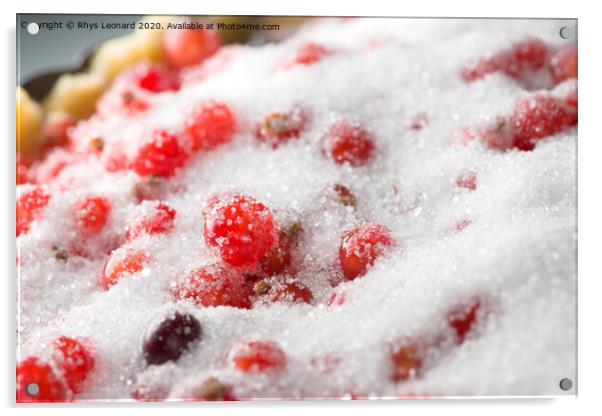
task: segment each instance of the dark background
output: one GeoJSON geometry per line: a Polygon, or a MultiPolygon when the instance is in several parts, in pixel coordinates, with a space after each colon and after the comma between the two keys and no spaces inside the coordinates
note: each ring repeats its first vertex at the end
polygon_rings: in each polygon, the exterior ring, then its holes
{"type": "Polygon", "coordinates": [[[140,20],[143,15],[96,15],[34,14],[17,14],[17,50],[17,84],[23,84],[31,78],[50,71],[59,71],[73,69],[81,65],[86,55],[96,46],[106,39],[117,37],[127,34],[131,30],[111,29],[100,29],[100,23],[127,23],[140,20]],[[22,22],[54,22],[52,21],[63,22],[63,29],[42,29],[35,35],[30,35],[26,28],[21,28],[22,22]],[[92,30],[75,28],[70,30],[65,28],[67,21],[71,21],[75,23],[84,21],[99,24],[99,29],[92,30]]]}

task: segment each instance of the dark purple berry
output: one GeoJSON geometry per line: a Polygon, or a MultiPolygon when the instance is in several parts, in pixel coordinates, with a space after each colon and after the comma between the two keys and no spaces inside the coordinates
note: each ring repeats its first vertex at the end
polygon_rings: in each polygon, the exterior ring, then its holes
{"type": "Polygon", "coordinates": [[[202,329],[198,320],[189,314],[182,314],[177,312],[172,316],[167,318],[153,331],[151,335],[146,337],[144,344],[144,356],[148,364],[162,364],[171,360],[177,360],[187,349],[190,344],[200,338],[202,333],[202,329]]]}

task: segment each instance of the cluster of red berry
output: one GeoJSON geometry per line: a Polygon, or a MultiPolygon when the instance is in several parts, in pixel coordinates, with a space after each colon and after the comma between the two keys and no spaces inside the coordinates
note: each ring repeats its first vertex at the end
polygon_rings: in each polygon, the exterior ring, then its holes
{"type": "MultiPolygon", "coordinates": [[[[270,302],[314,303],[312,290],[296,277],[295,255],[302,232],[302,223],[280,226],[267,206],[248,195],[236,194],[213,198],[204,208],[202,236],[206,246],[213,254],[215,262],[183,274],[171,288],[173,300],[204,307],[225,306],[250,309],[255,301],[270,302]]],[[[85,152],[103,156],[108,171],[130,169],[142,177],[170,179],[195,152],[207,152],[231,141],[240,124],[231,108],[225,102],[203,102],[187,114],[179,135],[163,130],[154,131],[141,141],[134,156],[118,153],[118,147],[106,147],[100,138],[92,140],[85,152]]],[[[169,66],[141,64],[124,73],[98,103],[98,117],[133,116],[149,109],[148,94],[179,90],[181,83],[178,70],[211,55],[220,45],[215,39],[187,31],[176,31],[166,37],[166,50],[169,66]]],[[[478,137],[494,148],[532,150],[537,140],[577,124],[576,90],[561,98],[549,93],[536,93],[518,101],[511,117],[499,119],[496,127],[465,133],[465,141],[478,137]]],[[[17,396],[22,402],[35,399],[25,391],[27,383],[37,382],[40,390],[34,401],[65,401],[80,390],[94,363],[92,349],[77,340],[62,337],[54,343],[59,354],[48,363],[33,356],[21,362],[17,369],[17,396]]],[[[144,269],[154,259],[142,250],[132,248],[128,243],[142,236],[168,234],[174,229],[178,214],[168,203],[156,199],[140,204],[129,220],[123,238],[127,243],[112,251],[103,268],[99,286],[106,292],[123,279],[144,269]]],[[[463,78],[469,83],[494,72],[501,72],[515,79],[523,79],[527,73],[548,68],[557,83],[576,76],[576,53],[563,48],[553,53],[542,42],[528,40],[462,71],[463,78]]],[[[367,221],[342,235],[338,252],[339,274],[348,281],[362,277],[394,242],[388,227],[367,221]]],[[[142,353],[150,366],[176,360],[203,337],[201,323],[191,314],[176,313],[160,323],[145,340],[142,353]]],[[[364,126],[342,119],[329,127],[321,142],[321,153],[332,162],[357,168],[366,165],[375,158],[378,143],[364,126]]],[[[23,187],[17,201],[17,237],[27,233],[35,221],[41,218],[52,197],[43,183],[59,174],[66,163],[45,167],[51,173],[32,179],[29,163],[17,158],[17,183],[38,182],[23,187]]],[[[287,355],[274,341],[264,340],[241,340],[229,353],[228,362],[236,369],[244,373],[282,370],[287,364],[287,355]]],[[[255,125],[253,132],[258,141],[275,149],[301,136],[309,120],[307,109],[295,108],[288,111],[270,113],[255,125]]],[[[392,380],[396,382],[418,376],[429,365],[426,351],[442,345],[442,335],[400,341],[391,352],[392,380]]],[[[112,210],[111,200],[99,195],[88,195],[73,206],[73,222],[83,238],[100,235],[110,222],[112,210]]],[[[447,321],[456,343],[462,343],[481,315],[481,298],[448,312],[447,321]]],[[[312,42],[304,45],[281,66],[285,71],[299,65],[312,65],[334,52],[312,42]]],[[[232,398],[228,387],[212,378],[205,381],[197,398],[212,399],[232,398]]],[[[477,190],[477,172],[467,170],[456,179],[456,185],[469,191],[477,190]]],[[[342,205],[355,206],[357,198],[346,186],[335,184],[333,189],[342,205]]],[[[326,303],[330,308],[345,304],[345,292],[334,292],[326,303]]],[[[51,140],[70,144],[64,129],[51,140]]],[[[420,130],[427,119],[421,116],[411,127],[420,130]]],[[[469,219],[455,225],[458,231],[470,224],[469,219]]],[[[140,392],[133,397],[148,399],[140,392]]]]}
{"type": "Polygon", "coordinates": [[[551,86],[558,86],[552,91],[543,91],[530,93],[517,101],[510,116],[498,116],[492,124],[463,130],[460,139],[463,144],[478,139],[491,148],[499,150],[517,149],[530,152],[541,139],[558,133],[577,125],[577,87],[573,80],[577,78],[577,49],[571,46],[563,47],[553,50],[540,40],[530,39],[514,45],[509,49],[500,52],[489,58],[480,60],[473,66],[464,68],[462,74],[465,81],[470,82],[480,79],[491,73],[500,72],[518,81],[528,84],[532,71],[542,71],[552,79],[551,86]]]}
{"type": "Polygon", "coordinates": [[[52,402],[69,400],[73,395],[82,391],[85,382],[89,374],[93,369],[95,364],[93,348],[84,340],[78,340],[70,337],[62,336],[53,341],[51,346],[52,353],[50,358],[43,359],[33,356],[27,358],[19,363],[16,370],[16,383],[17,402],[52,402]]]}
{"type": "Polygon", "coordinates": [[[553,50],[540,39],[527,39],[512,45],[509,49],[501,50],[490,57],[478,60],[475,64],[462,68],[462,76],[466,82],[473,82],[495,72],[500,72],[519,81],[528,82],[528,77],[531,72],[542,71],[548,72],[556,84],[568,79],[577,77],[577,49],[572,46],[561,47],[553,50]]]}

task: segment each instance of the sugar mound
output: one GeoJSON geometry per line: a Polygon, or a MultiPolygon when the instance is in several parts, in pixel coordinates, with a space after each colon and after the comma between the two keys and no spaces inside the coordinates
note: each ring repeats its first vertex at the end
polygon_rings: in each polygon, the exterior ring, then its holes
{"type": "Polygon", "coordinates": [[[209,151],[196,153],[174,176],[154,186],[130,170],[107,172],[104,157],[87,157],[65,167],[48,186],[52,197],[43,214],[19,239],[19,356],[46,356],[50,340],[62,335],[89,339],[95,348],[96,365],[77,400],[131,399],[134,389],[156,399],[185,399],[210,376],[230,387],[234,398],[311,398],[561,394],[558,381],[576,376],[576,128],[540,140],[533,151],[498,151],[477,143],[460,146],[453,139],[462,128],[487,122],[511,111],[514,101],[528,93],[522,84],[497,72],[470,84],[460,77],[461,66],[532,35],[556,47],[559,43],[555,21],[486,20],[326,19],[313,23],[280,45],[227,47],[201,67],[187,70],[181,90],[148,95],[149,111],[135,116],[93,117],[80,123],[73,134],[77,145],[101,136],[106,149],[117,148],[130,156],[146,132],[161,128],[179,135],[186,115],[197,103],[215,100],[229,104],[239,124],[231,142],[209,151]],[[204,243],[202,210],[213,196],[236,193],[248,194],[269,207],[278,224],[302,223],[303,231],[294,258],[297,278],[313,291],[313,303],[257,302],[252,309],[196,306],[186,300],[175,302],[170,290],[181,274],[218,261],[204,243]],[[201,324],[203,337],[175,362],[146,366],[142,345],[147,329],[175,310],[191,313],[201,324]],[[360,279],[342,281],[337,258],[342,234],[365,221],[386,225],[395,242],[360,279]],[[375,138],[375,159],[361,168],[335,164],[321,153],[321,142],[329,127],[340,119],[359,124],[375,138]],[[137,192],[147,187],[177,212],[171,232],[141,235],[126,244],[127,219],[139,215],[137,192]],[[279,371],[251,373],[236,371],[227,355],[241,339],[274,340],[286,354],[286,366],[279,371]],[[268,112],[286,112],[298,106],[308,112],[309,121],[299,137],[275,148],[255,139],[252,129],[268,112]],[[440,336],[447,339],[425,353],[425,366],[416,378],[396,382],[391,379],[391,348],[404,339],[428,339],[440,336]],[[108,198],[113,206],[108,224],[99,236],[83,241],[73,224],[72,206],[90,192],[108,198]],[[144,251],[152,261],[105,292],[98,283],[110,251],[124,244],[144,251]],[[447,311],[476,297],[483,303],[477,321],[462,343],[450,341],[447,311]],[[314,64],[281,68],[290,51],[309,41],[323,45],[333,52],[314,64]],[[348,187],[357,198],[355,206],[341,204],[332,190],[335,183],[348,187]],[[476,190],[456,185],[457,178],[469,171],[476,172],[476,190]]]}

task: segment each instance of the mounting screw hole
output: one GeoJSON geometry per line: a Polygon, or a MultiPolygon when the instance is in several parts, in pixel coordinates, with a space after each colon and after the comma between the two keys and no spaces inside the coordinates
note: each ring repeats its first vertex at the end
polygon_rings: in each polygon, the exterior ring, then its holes
{"type": "Polygon", "coordinates": [[[559,33],[560,37],[563,39],[567,40],[572,39],[574,35],[572,27],[564,26],[560,28],[559,33]]]}
{"type": "Polygon", "coordinates": [[[560,382],[559,384],[560,388],[564,391],[568,391],[569,390],[573,387],[573,383],[571,379],[567,378],[563,378],[560,382]]]}
{"type": "Polygon", "coordinates": [[[39,390],[39,385],[36,383],[28,383],[26,386],[26,391],[28,395],[34,396],[38,394],[40,389],[39,390]]]}
{"type": "Polygon", "coordinates": [[[34,22],[32,22],[27,25],[27,30],[31,35],[35,35],[39,32],[40,28],[38,24],[34,22]]]}

